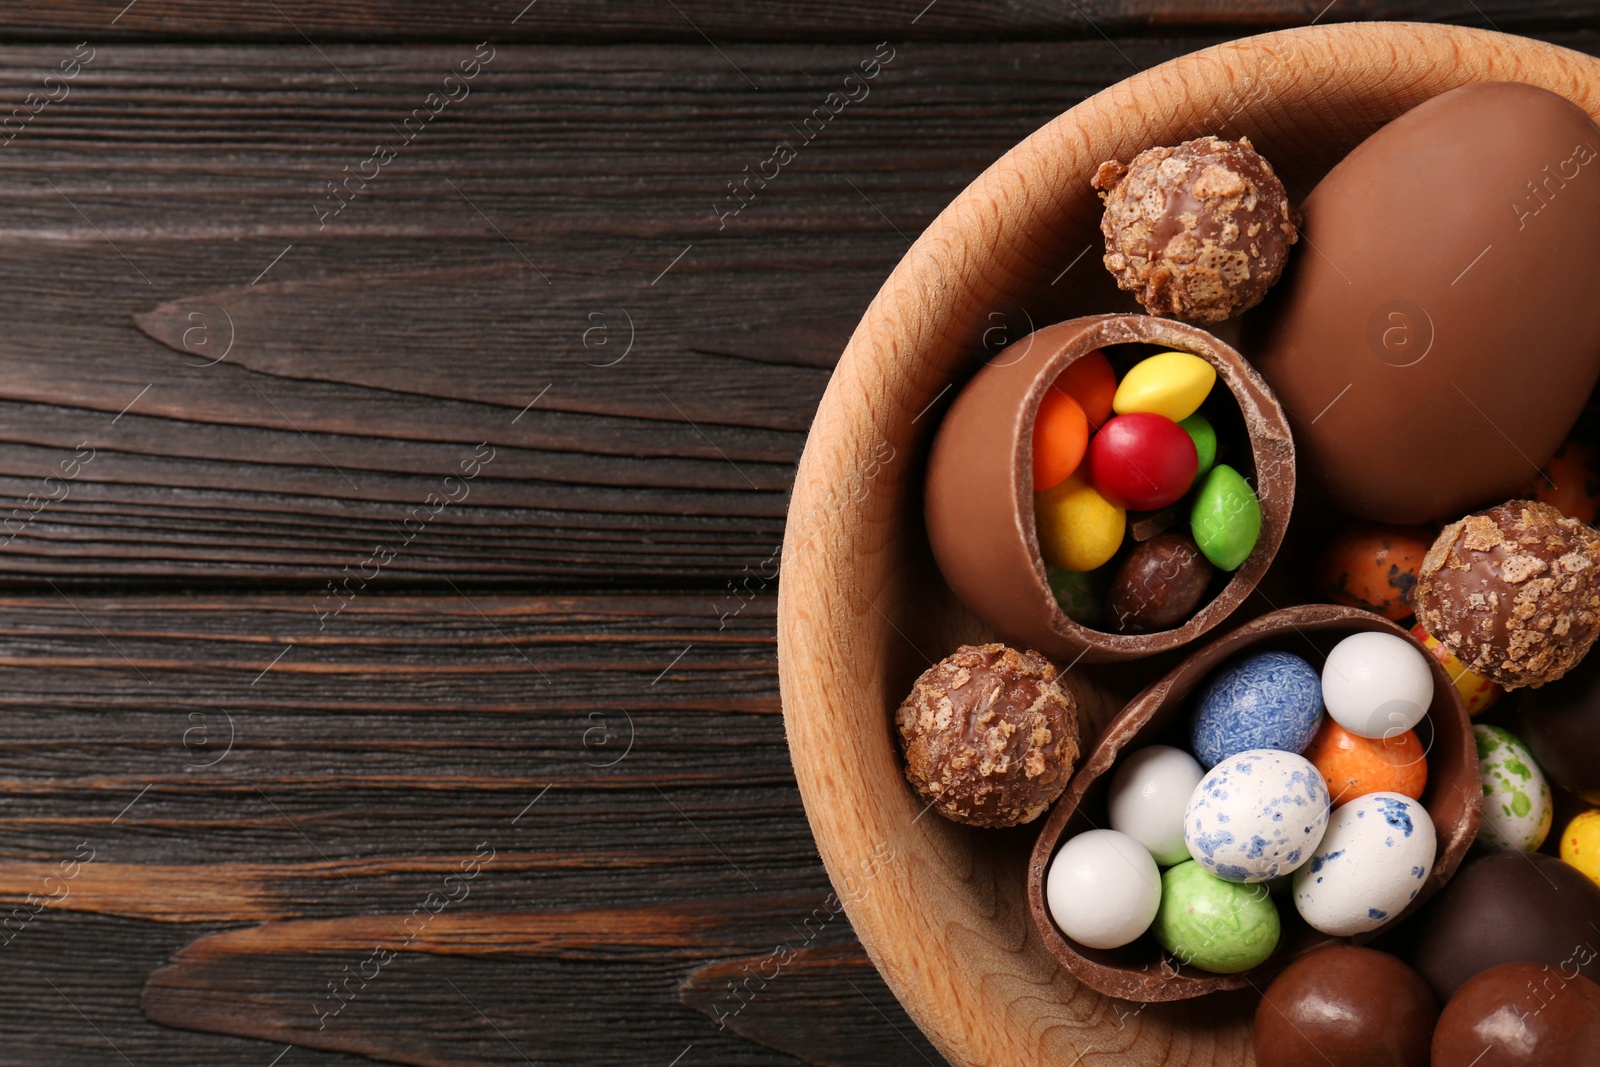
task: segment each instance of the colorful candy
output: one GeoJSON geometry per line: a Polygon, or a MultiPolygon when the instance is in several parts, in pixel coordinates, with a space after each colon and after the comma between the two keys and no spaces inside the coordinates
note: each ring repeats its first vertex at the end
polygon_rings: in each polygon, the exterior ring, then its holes
{"type": "Polygon", "coordinates": [[[1369,738],[1387,737],[1412,729],[1425,716],[1433,698],[1433,677],[1425,656],[1411,642],[1389,633],[1361,632],[1342,639],[1327,656],[1321,677],[1322,695],[1329,715],[1348,731],[1369,738]]]}
{"type": "Polygon", "coordinates": [[[1351,733],[1331,718],[1325,718],[1312,742],[1303,754],[1323,776],[1332,803],[1335,807],[1361,796],[1379,792],[1393,792],[1420,800],[1427,781],[1426,749],[1413,730],[1381,738],[1369,738],[1351,733]]]}
{"type": "Polygon", "coordinates": [[[1192,439],[1175,421],[1160,414],[1137,412],[1113,417],[1090,440],[1085,464],[1091,484],[1107,499],[1126,509],[1151,512],[1177,502],[1191,488],[1197,468],[1197,453],[1192,439]]]}
{"type": "Polygon", "coordinates": [[[1156,413],[1176,422],[1191,416],[1206,398],[1216,380],[1216,370],[1210,362],[1189,352],[1168,351],[1148,357],[1131,368],[1117,388],[1112,407],[1118,414],[1156,413]]]}
{"type": "Polygon", "coordinates": [[[1108,606],[1108,627],[1116,632],[1145,633],[1172,628],[1191,616],[1206,592],[1213,570],[1191,539],[1179,533],[1162,533],[1137,545],[1118,568],[1110,586],[1108,606]]]}
{"type": "Polygon", "coordinates": [[[1230,756],[1252,749],[1275,749],[1296,753],[1305,749],[1315,735],[1322,713],[1321,683],[1314,668],[1302,658],[1290,653],[1271,651],[1242,658],[1218,673],[1201,691],[1190,732],[1191,747],[1203,765],[1210,768],[1230,756]]]}
{"type": "Polygon", "coordinates": [[[1104,610],[1107,579],[1102,571],[1068,571],[1052,566],[1047,568],[1047,577],[1058,604],[1065,615],[1074,621],[1084,625],[1098,625],[1104,610]]]}
{"type": "Polygon", "coordinates": [[[1314,582],[1318,595],[1330,601],[1374,612],[1397,622],[1414,614],[1409,601],[1410,590],[1416,583],[1419,566],[1434,538],[1426,528],[1357,523],[1344,528],[1324,550],[1315,565],[1314,582]]]}
{"type": "Polygon", "coordinates": [[[1600,886],[1600,810],[1589,810],[1579,814],[1569,822],[1560,839],[1560,858],[1600,886]]]}
{"type": "Polygon", "coordinates": [[[1058,486],[1035,495],[1035,506],[1042,555],[1048,564],[1069,571],[1088,571],[1101,566],[1113,558],[1125,535],[1126,517],[1124,509],[1110,502],[1079,476],[1074,475],[1058,486]]]}
{"type": "Polygon", "coordinates": [[[1543,474],[1529,483],[1519,496],[1548,503],[1568,516],[1592,525],[1600,513],[1600,454],[1587,445],[1569,439],[1556,452],[1544,468],[1543,474]]]}
{"type": "Polygon", "coordinates": [[[1190,860],[1185,838],[1184,811],[1203,774],[1201,767],[1187,752],[1171,746],[1153,745],[1134,752],[1122,760],[1113,777],[1108,794],[1108,812],[1111,828],[1126,834],[1144,846],[1158,865],[1169,866],[1190,860]]]}
{"type": "Polygon", "coordinates": [[[1224,571],[1236,570],[1251,553],[1259,536],[1262,523],[1262,510],[1256,494],[1242,475],[1226,464],[1219,464],[1212,469],[1202,483],[1191,510],[1191,531],[1198,546],[1214,566],[1224,571]]]}
{"type": "Polygon", "coordinates": [[[1214,428],[1204,415],[1197,413],[1179,421],[1178,425],[1188,434],[1195,445],[1197,456],[1197,477],[1202,476],[1209,472],[1215,462],[1217,450],[1217,436],[1214,428]]]}
{"type": "Polygon", "coordinates": [[[1089,430],[1088,420],[1078,403],[1066,394],[1053,387],[1045,392],[1035,419],[1033,437],[1033,487],[1037,492],[1058,485],[1078,469],[1088,444],[1089,430]]]}
{"type": "Polygon", "coordinates": [[[1259,748],[1231,756],[1212,768],[1195,788],[1184,813],[1184,834],[1190,855],[1211,874],[1231,882],[1261,882],[1290,873],[1309,859],[1326,829],[1330,799],[1322,777],[1306,759],[1293,753],[1259,748]]]}
{"type": "Polygon", "coordinates": [[[1420,622],[1411,628],[1411,633],[1444,668],[1461,697],[1469,716],[1476,716],[1494,704],[1505,691],[1499,685],[1471,671],[1445,646],[1429,634],[1420,622]]]}
{"type": "Polygon", "coordinates": [[[1107,949],[1123,946],[1143,934],[1156,915],[1162,896],[1160,874],[1147,849],[1129,836],[1113,830],[1096,829],[1071,837],[1054,856],[1046,876],[1046,899],[1052,918],[1068,937],[1090,948],[1107,949]]]}
{"type": "Polygon", "coordinates": [[[1111,416],[1113,400],[1118,385],[1114,370],[1105,355],[1097,349],[1078,358],[1057,377],[1053,387],[1074,399],[1086,416],[1091,427],[1097,430],[1111,416]]]}
{"type": "Polygon", "coordinates": [[[1294,903],[1299,914],[1313,928],[1334,936],[1350,936],[1376,929],[1403,910],[1418,893],[1432,867],[1436,852],[1435,828],[1428,813],[1419,801],[1396,793],[1379,792],[1360,797],[1335,810],[1310,862],[1299,868],[1294,875],[1294,903]]]}
{"type": "Polygon", "coordinates": [[[1265,961],[1276,947],[1282,930],[1277,910],[1265,885],[1230,882],[1213,876],[1193,861],[1174,866],[1161,875],[1161,900],[1151,930],[1162,947],[1179,962],[1212,972],[1227,974],[1243,972],[1265,961]]]}
{"type": "Polygon", "coordinates": [[[1553,817],[1553,798],[1545,777],[1522,741],[1502,727],[1476,724],[1474,728],[1484,800],[1477,843],[1491,850],[1536,851],[1543,843],[1551,829],[1553,817]]]}

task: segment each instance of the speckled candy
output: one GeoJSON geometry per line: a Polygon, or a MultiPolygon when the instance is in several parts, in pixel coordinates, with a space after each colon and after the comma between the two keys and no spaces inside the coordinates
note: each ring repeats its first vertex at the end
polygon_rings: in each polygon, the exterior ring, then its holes
{"type": "Polygon", "coordinates": [[[1321,682],[1315,669],[1299,656],[1277,651],[1255,654],[1231,664],[1214,677],[1201,692],[1190,732],[1191,747],[1204,766],[1211,767],[1231,755],[1253,749],[1276,749],[1297,753],[1308,747],[1320,724],[1322,705],[1321,682]]]}
{"type": "Polygon", "coordinates": [[[1277,910],[1265,885],[1248,885],[1217,879],[1192,860],[1166,870],[1161,877],[1161,902],[1151,929],[1161,946],[1178,961],[1214,973],[1232,974],[1248,970],[1266,960],[1276,947],[1282,930],[1277,910]]]}
{"type": "Polygon", "coordinates": [[[1547,837],[1552,825],[1553,801],[1549,786],[1527,747],[1517,737],[1501,727],[1477,724],[1473,728],[1476,741],[1484,800],[1477,843],[1492,850],[1536,851],[1547,837]]]}
{"type": "Polygon", "coordinates": [[[1208,395],[1216,379],[1216,369],[1206,360],[1190,353],[1168,351],[1147,358],[1134,365],[1123,378],[1113,398],[1113,409],[1119,414],[1142,412],[1156,413],[1177,422],[1193,414],[1208,395]]]}
{"type": "Polygon", "coordinates": [[[1035,505],[1041,551],[1047,564],[1068,571],[1086,571],[1094,569],[1109,561],[1120,547],[1126,528],[1125,511],[1107,500],[1083,479],[1080,472],[1052,489],[1035,494],[1035,505]]]}
{"type": "Polygon", "coordinates": [[[1232,755],[1212,768],[1195,788],[1184,813],[1185,840],[1191,856],[1211,874],[1228,881],[1246,883],[1265,881],[1294,871],[1309,859],[1322,837],[1328,821],[1329,797],[1322,775],[1306,759],[1289,752],[1259,749],[1232,755]]]}
{"type": "Polygon", "coordinates": [[[1371,611],[1396,621],[1408,618],[1414,613],[1408,596],[1416,582],[1420,565],[1435,536],[1426,528],[1397,526],[1358,522],[1343,528],[1324,549],[1314,568],[1313,581],[1318,595],[1330,601],[1371,611]]]}
{"type": "Polygon", "coordinates": [[[1436,834],[1431,818],[1420,802],[1396,793],[1375,793],[1355,799],[1335,811],[1313,856],[1294,875],[1293,900],[1302,918],[1315,929],[1334,936],[1351,936],[1376,929],[1398,914],[1414,899],[1431,869],[1436,855],[1436,834]]]}
{"type": "Polygon", "coordinates": [[[1255,492],[1240,473],[1226,464],[1219,464],[1212,469],[1201,482],[1190,513],[1191,532],[1197,544],[1213,565],[1224,571],[1234,571],[1248,558],[1259,537],[1262,525],[1262,510],[1255,492]]]}
{"type": "Polygon", "coordinates": [[[1445,646],[1430,634],[1420,622],[1411,628],[1412,634],[1443,667],[1461,696],[1469,716],[1475,716],[1486,710],[1496,702],[1504,692],[1499,685],[1471,671],[1445,646]]]}
{"type": "Polygon", "coordinates": [[[1563,832],[1560,842],[1560,859],[1582,873],[1600,887],[1600,810],[1590,810],[1580,813],[1571,820],[1563,832]]]}

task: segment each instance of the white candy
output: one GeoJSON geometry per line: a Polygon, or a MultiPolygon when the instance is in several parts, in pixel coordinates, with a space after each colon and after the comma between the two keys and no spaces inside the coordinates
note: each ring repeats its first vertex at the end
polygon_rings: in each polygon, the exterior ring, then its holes
{"type": "Polygon", "coordinates": [[[1395,792],[1379,792],[1358,797],[1336,810],[1312,859],[1294,874],[1294,901],[1297,910],[1309,925],[1332,936],[1349,936],[1373,930],[1396,916],[1414,899],[1432,867],[1436,851],[1435,827],[1422,803],[1395,792]]]}
{"type": "Polygon", "coordinates": [[[1134,752],[1121,761],[1109,790],[1109,821],[1112,829],[1126,834],[1146,847],[1160,866],[1171,866],[1190,859],[1184,836],[1184,812],[1190,797],[1204,772],[1197,760],[1184,750],[1164,745],[1155,745],[1134,752]]]}
{"type": "Polygon", "coordinates": [[[1348,732],[1370,738],[1393,737],[1413,728],[1425,716],[1433,698],[1433,678],[1424,653],[1409,640],[1387,633],[1362,631],[1340,641],[1328,655],[1321,676],[1323,701],[1330,716],[1348,732]]]}
{"type": "Polygon", "coordinates": [[[1046,899],[1053,919],[1067,936],[1085,946],[1100,949],[1116,948],[1135,940],[1150,926],[1160,905],[1160,873],[1147,849],[1128,835],[1111,830],[1090,830],[1072,837],[1053,857],[1046,878],[1046,899]]]}

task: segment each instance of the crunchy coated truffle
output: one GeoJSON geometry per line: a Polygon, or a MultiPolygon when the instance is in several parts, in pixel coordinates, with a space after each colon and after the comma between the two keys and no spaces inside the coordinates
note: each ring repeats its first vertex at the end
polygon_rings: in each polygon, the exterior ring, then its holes
{"type": "Polygon", "coordinates": [[[1291,246],[1298,240],[1299,214],[1289,204],[1286,191],[1268,163],[1258,155],[1246,137],[1234,142],[1207,136],[1172,147],[1156,147],[1140,153],[1127,166],[1114,160],[1101,163],[1091,183],[1106,204],[1101,226],[1107,248],[1103,261],[1122,289],[1132,291],[1149,313],[1200,323],[1217,323],[1257,305],[1282,272],[1291,246]]]}
{"type": "Polygon", "coordinates": [[[1548,503],[1512,501],[1454,522],[1442,531],[1424,558],[1412,596],[1420,623],[1472,671],[1510,688],[1537,686],[1561,677],[1584,657],[1600,632],[1600,536],[1592,527],[1567,517],[1548,503]]]}
{"type": "Polygon", "coordinates": [[[1004,828],[1037,819],[1065,788],[1079,753],[1076,709],[1071,694],[1056,684],[1056,669],[1036,651],[1020,652],[1000,644],[962,647],[922,674],[895,715],[906,759],[906,776],[920,796],[950,820],[977,826],[1004,828]]]}

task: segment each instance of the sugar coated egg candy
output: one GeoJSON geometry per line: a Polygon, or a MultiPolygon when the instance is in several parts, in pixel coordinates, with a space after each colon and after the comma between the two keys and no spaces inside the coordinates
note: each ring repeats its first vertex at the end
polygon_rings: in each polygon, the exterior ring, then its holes
{"type": "Polygon", "coordinates": [[[1324,549],[1315,565],[1313,579],[1318,595],[1329,601],[1367,610],[1397,621],[1408,618],[1414,613],[1408,597],[1416,582],[1421,563],[1435,536],[1425,528],[1396,526],[1369,523],[1355,523],[1341,530],[1324,549]]]}
{"type": "Polygon", "coordinates": [[[1230,882],[1216,877],[1192,861],[1171,867],[1161,875],[1161,896],[1152,931],[1161,946],[1180,963],[1215,973],[1231,974],[1245,971],[1267,960],[1279,942],[1281,925],[1277,909],[1265,885],[1230,882]]]}
{"type": "Polygon", "coordinates": [[[1068,571],[1090,571],[1112,559],[1122,542],[1126,527],[1126,515],[1124,509],[1110,502],[1077,474],[1058,486],[1035,495],[1035,506],[1041,551],[1047,564],[1068,571]]]}
{"type": "Polygon", "coordinates": [[[1563,443],[1545,466],[1542,474],[1523,488],[1520,497],[1549,503],[1567,516],[1592,525],[1600,515],[1600,455],[1590,446],[1570,439],[1563,443]]]}
{"type": "Polygon", "coordinates": [[[1197,413],[1178,421],[1178,425],[1185,430],[1195,444],[1197,455],[1197,477],[1202,476],[1209,472],[1215,462],[1218,444],[1215,430],[1210,422],[1202,414],[1197,413]]]}
{"type": "Polygon", "coordinates": [[[1191,532],[1197,544],[1214,566],[1225,571],[1234,571],[1248,558],[1259,537],[1262,525],[1262,509],[1255,491],[1238,471],[1226,464],[1217,464],[1202,480],[1190,512],[1191,532]]]}
{"type": "Polygon", "coordinates": [[[1322,710],[1321,684],[1314,668],[1301,657],[1289,653],[1274,651],[1246,656],[1221,669],[1202,689],[1190,729],[1191,747],[1204,766],[1211,767],[1231,755],[1253,749],[1275,749],[1298,753],[1305,749],[1316,733],[1322,710]]]}
{"type": "Polygon", "coordinates": [[[1046,878],[1046,900],[1053,920],[1069,938],[1093,949],[1117,948],[1136,939],[1148,929],[1157,912],[1161,897],[1160,873],[1146,848],[1125,834],[1112,830],[1096,829],[1071,837],[1052,858],[1046,878]]]}
{"type": "Polygon", "coordinates": [[[1170,866],[1190,859],[1184,832],[1184,813],[1190,797],[1203,775],[1201,767],[1187,752],[1171,746],[1154,745],[1136,751],[1122,759],[1113,777],[1108,796],[1108,811],[1111,828],[1126,834],[1144,846],[1159,865],[1170,866]]]}
{"type": "Polygon", "coordinates": [[[1261,882],[1292,872],[1308,860],[1323,835],[1328,820],[1329,798],[1322,775],[1302,756],[1277,750],[1259,749],[1232,755],[1209,770],[1193,791],[1184,814],[1185,841],[1190,855],[1211,874],[1231,882],[1261,882]]]}
{"type": "Polygon", "coordinates": [[[1469,716],[1476,716],[1494,704],[1505,691],[1499,685],[1469,670],[1446,646],[1430,635],[1420,622],[1411,628],[1412,635],[1444,668],[1461,697],[1469,716]]]}
{"type": "Polygon", "coordinates": [[[1350,733],[1332,719],[1325,717],[1313,741],[1303,754],[1323,775],[1333,805],[1337,806],[1363,795],[1379,792],[1395,792],[1418,800],[1422,795],[1428,778],[1425,746],[1413,730],[1382,738],[1370,738],[1350,733]]]}
{"type": "Polygon", "coordinates": [[[1588,810],[1574,817],[1564,829],[1560,842],[1560,858],[1600,886],[1600,810],[1588,810]]]}
{"type": "Polygon", "coordinates": [[[1091,484],[1105,497],[1123,508],[1141,511],[1158,510],[1174,503],[1186,494],[1194,482],[1198,461],[1194,441],[1174,420],[1158,414],[1139,412],[1115,416],[1106,422],[1089,442],[1085,464],[1091,484]]]}
{"type": "Polygon", "coordinates": [[[1436,852],[1435,828],[1427,811],[1419,801],[1394,793],[1375,793],[1354,799],[1333,812],[1322,840],[1308,862],[1295,872],[1293,898],[1298,913],[1315,929],[1334,936],[1349,936],[1374,930],[1401,912],[1416,896],[1433,865],[1436,852]]]}
{"type": "Polygon", "coordinates": [[[1117,387],[1116,375],[1109,361],[1097,348],[1081,356],[1069,365],[1057,378],[1053,387],[1074,399],[1086,416],[1091,427],[1097,430],[1111,416],[1113,400],[1117,387]]]}
{"type": "Polygon", "coordinates": [[[1216,379],[1216,368],[1208,361],[1191,353],[1168,351],[1151,356],[1134,365],[1123,378],[1115,393],[1112,408],[1119,414],[1154,412],[1176,422],[1193,414],[1207,397],[1216,379]]]}
{"type": "Polygon", "coordinates": [[[1045,392],[1036,415],[1033,433],[1033,486],[1035,490],[1044,490],[1059,484],[1077,470],[1083,458],[1089,438],[1088,420],[1076,400],[1052,387],[1045,392]]]}
{"type": "Polygon", "coordinates": [[[1482,814],[1476,843],[1490,849],[1533,852],[1542,845],[1553,824],[1553,798],[1545,777],[1525,744],[1509,731],[1497,726],[1474,724],[1474,729],[1483,794],[1482,814]]]}
{"type": "Polygon", "coordinates": [[[1342,639],[1328,654],[1321,676],[1323,698],[1329,715],[1348,731],[1366,737],[1385,737],[1412,729],[1425,716],[1433,698],[1433,676],[1422,651],[1405,638],[1382,632],[1361,632],[1342,639]]]}

